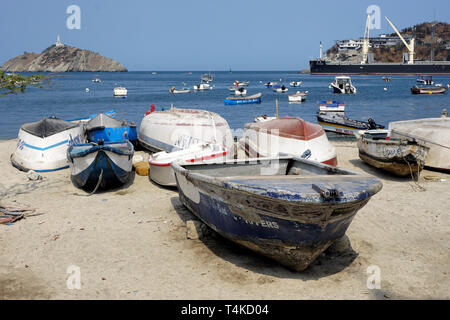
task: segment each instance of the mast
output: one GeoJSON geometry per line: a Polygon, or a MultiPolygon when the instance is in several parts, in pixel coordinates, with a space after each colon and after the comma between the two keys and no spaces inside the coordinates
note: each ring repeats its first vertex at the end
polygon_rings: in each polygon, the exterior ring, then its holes
{"type": "Polygon", "coordinates": [[[408,64],[414,64],[414,41],[415,41],[414,37],[412,37],[409,44],[406,41],[391,21],[386,17],[385,17],[386,19],[389,23],[400,38],[408,50],[409,52],[409,57],[408,64]]]}

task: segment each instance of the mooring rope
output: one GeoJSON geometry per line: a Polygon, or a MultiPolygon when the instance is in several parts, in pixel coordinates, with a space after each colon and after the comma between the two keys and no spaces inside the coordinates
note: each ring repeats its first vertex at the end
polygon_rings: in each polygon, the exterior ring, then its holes
{"type": "Polygon", "coordinates": [[[94,189],[90,193],[86,194],[80,194],[76,193],[73,195],[82,196],[90,196],[94,194],[97,190],[101,183],[102,179],[103,169],[101,169],[101,170],[98,181],[94,189]]]}

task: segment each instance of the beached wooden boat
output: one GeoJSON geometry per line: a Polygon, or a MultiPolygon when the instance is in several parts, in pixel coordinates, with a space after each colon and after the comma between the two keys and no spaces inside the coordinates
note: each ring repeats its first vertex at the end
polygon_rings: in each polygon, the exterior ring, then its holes
{"type": "Polygon", "coordinates": [[[135,144],[136,144],[137,140],[137,131],[136,126],[134,122],[128,123],[125,120],[121,121],[114,118],[106,114],[100,113],[88,121],[85,128],[86,130],[86,135],[89,142],[98,142],[100,139],[106,142],[110,142],[128,140],[135,144]]]}
{"type": "Polygon", "coordinates": [[[414,139],[425,146],[429,147],[429,151],[425,161],[425,167],[429,169],[450,172],[450,118],[446,117],[442,118],[426,118],[394,122],[390,122],[388,128],[390,138],[403,138],[414,139]]]}
{"type": "Polygon", "coordinates": [[[189,210],[211,228],[226,238],[265,256],[275,260],[293,270],[301,271],[305,269],[326,249],[337,239],[343,236],[357,212],[382,188],[382,183],[378,179],[316,162],[293,157],[279,157],[270,159],[229,160],[224,164],[190,165],[180,165],[174,162],[172,166],[176,177],[180,200],[189,210]]]}
{"type": "Polygon", "coordinates": [[[298,156],[302,155],[309,150],[310,155],[309,159],[331,165],[336,166],[337,162],[336,149],[329,141],[322,127],[299,118],[277,118],[275,119],[245,124],[243,136],[239,141],[239,146],[249,157],[261,157],[276,156],[279,152],[292,154],[298,156]]]}
{"type": "Polygon", "coordinates": [[[308,94],[308,91],[300,92],[302,91],[298,91],[294,94],[292,94],[288,95],[288,98],[289,102],[300,102],[305,101],[308,94]]]}
{"type": "Polygon", "coordinates": [[[388,138],[386,132],[384,138],[383,135],[366,133],[360,136],[357,143],[359,151],[359,157],[365,162],[373,166],[387,171],[399,176],[407,176],[419,173],[423,168],[429,148],[419,143],[415,139],[388,138]]]}
{"type": "Polygon", "coordinates": [[[16,148],[12,154],[10,159],[13,166],[24,171],[33,170],[37,172],[42,172],[53,171],[68,168],[69,164],[67,158],[67,149],[71,144],[85,143],[85,137],[83,129],[78,123],[70,122],[53,117],[45,118],[39,121],[25,124],[21,126],[18,135],[18,140],[16,148]]]}
{"type": "Polygon", "coordinates": [[[225,106],[226,105],[231,105],[246,104],[250,104],[261,103],[262,100],[261,99],[262,94],[260,93],[258,93],[256,94],[244,97],[228,97],[224,99],[225,106]]]}
{"type": "Polygon", "coordinates": [[[226,120],[216,113],[198,109],[180,109],[174,107],[165,111],[155,111],[148,114],[142,119],[139,131],[138,140],[141,145],[153,152],[158,152],[162,151],[171,152],[187,148],[194,144],[203,143],[218,143],[232,150],[234,141],[230,128],[226,120]]]}
{"type": "Polygon", "coordinates": [[[197,144],[189,147],[189,148],[168,153],[164,151],[152,154],[149,159],[150,171],[150,179],[159,184],[165,186],[176,186],[175,176],[171,167],[170,164],[175,161],[181,164],[198,163],[204,163],[217,162],[231,157],[234,150],[229,150],[223,145],[206,143],[207,144],[197,144]]]}
{"type": "Polygon", "coordinates": [[[444,94],[447,92],[448,88],[443,86],[425,87],[424,87],[415,86],[411,88],[411,93],[414,94],[444,94]]]}
{"type": "Polygon", "coordinates": [[[131,178],[133,174],[132,167],[132,159],[134,152],[134,148],[131,142],[127,141],[111,142],[88,143],[71,145],[67,151],[67,155],[71,171],[71,178],[75,186],[91,191],[96,191],[98,188],[104,190],[120,186],[128,182],[131,178]]]}

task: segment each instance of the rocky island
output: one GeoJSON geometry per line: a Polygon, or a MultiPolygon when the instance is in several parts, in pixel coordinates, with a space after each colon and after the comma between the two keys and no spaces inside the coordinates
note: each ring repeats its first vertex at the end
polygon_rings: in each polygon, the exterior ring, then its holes
{"type": "Polygon", "coordinates": [[[127,72],[128,70],[118,62],[110,58],[104,57],[97,53],[87,50],[77,48],[62,44],[58,36],[57,42],[53,45],[46,49],[41,53],[25,53],[9,60],[3,64],[0,68],[7,72],[127,72]]]}

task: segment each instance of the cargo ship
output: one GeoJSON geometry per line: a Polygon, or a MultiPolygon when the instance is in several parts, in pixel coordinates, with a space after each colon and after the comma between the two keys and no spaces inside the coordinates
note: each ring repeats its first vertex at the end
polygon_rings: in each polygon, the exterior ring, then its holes
{"type": "Polygon", "coordinates": [[[450,61],[419,61],[415,60],[414,45],[414,38],[410,39],[409,43],[405,40],[391,21],[386,16],[386,19],[393,28],[408,50],[404,55],[403,62],[393,63],[373,62],[373,55],[368,52],[369,50],[368,24],[366,22],[366,28],[363,40],[362,49],[362,58],[359,63],[344,61],[333,61],[322,58],[322,44],[321,47],[319,59],[310,60],[310,74],[315,75],[332,75],[336,74],[347,75],[404,75],[415,74],[438,75],[450,75],[450,61]]]}

